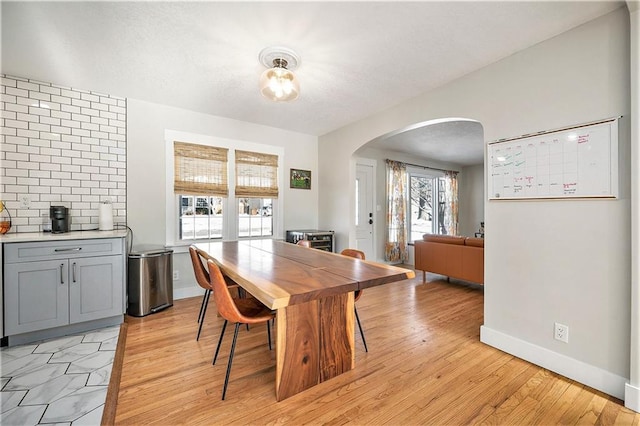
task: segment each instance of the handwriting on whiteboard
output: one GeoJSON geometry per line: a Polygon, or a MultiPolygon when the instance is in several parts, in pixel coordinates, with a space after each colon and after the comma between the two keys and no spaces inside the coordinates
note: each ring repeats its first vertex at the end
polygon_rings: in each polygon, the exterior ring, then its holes
{"type": "Polygon", "coordinates": [[[611,144],[612,123],[608,122],[578,129],[533,136],[511,141],[499,142],[488,145],[489,175],[489,198],[546,198],[612,196],[611,144]]]}

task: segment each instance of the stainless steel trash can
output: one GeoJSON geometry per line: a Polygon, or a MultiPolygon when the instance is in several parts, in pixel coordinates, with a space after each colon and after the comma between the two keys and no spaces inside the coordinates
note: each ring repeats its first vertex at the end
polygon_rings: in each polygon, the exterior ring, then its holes
{"type": "Polygon", "coordinates": [[[173,305],[173,273],[172,258],[173,250],[157,246],[142,246],[133,247],[128,256],[128,305],[127,314],[134,316],[143,316],[157,312],[173,305]]]}

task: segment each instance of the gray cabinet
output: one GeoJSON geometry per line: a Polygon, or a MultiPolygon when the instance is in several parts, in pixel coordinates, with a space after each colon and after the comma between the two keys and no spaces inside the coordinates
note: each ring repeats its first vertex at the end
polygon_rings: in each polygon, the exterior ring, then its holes
{"type": "Polygon", "coordinates": [[[5,331],[7,335],[17,334],[69,324],[68,309],[68,285],[66,276],[68,268],[67,261],[50,260],[52,261],[27,262],[10,264],[5,264],[5,331]]]}
{"type": "Polygon", "coordinates": [[[106,256],[83,258],[70,260],[69,273],[70,284],[69,289],[69,319],[71,323],[81,322],[116,315],[123,313],[123,256],[106,256]]]}
{"type": "Polygon", "coordinates": [[[9,336],[121,315],[124,311],[124,243],[122,237],[108,239],[74,240],[43,242],[12,243],[4,245],[4,319],[5,335],[9,336]]]}

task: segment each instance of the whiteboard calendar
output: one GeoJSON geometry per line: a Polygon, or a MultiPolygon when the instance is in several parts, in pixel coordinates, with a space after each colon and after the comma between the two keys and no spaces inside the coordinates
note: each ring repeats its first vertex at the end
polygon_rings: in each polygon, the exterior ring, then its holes
{"type": "Polygon", "coordinates": [[[618,123],[617,119],[604,122],[562,130],[542,133],[488,144],[488,189],[489,199],[553,198],[614,198],[618,196],[618,123]]]}

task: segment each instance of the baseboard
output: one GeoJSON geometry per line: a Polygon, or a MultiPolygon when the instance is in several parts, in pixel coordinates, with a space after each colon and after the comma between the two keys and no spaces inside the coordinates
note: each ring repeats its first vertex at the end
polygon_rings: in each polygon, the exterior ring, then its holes
{"type": "Polygon", "coordinates": [[[72,334],[88,332],[88,331],[122,324],[124,320],[124,315],[116,315],[116,316],[104,318],[52,328],[46,329],[20,334],[8,336],[8,346],[13,346],[31,343],[37,341],[50,339],[72,334]]]}
{"type": "Polygon", "coordinates": [[[628,382],[625,386],[625,398],[624,396],[625,407],[636,412],[640,412],[640,388],[631,385],[628,382]]]}
{"type": "Polygon", "coordinates": [[[480,340],[484,343],[566,377],[617,398],[625,401],[625,387],[628,379],[567,356],[519,339],[482,325],[480,332],[480,340]]]}

